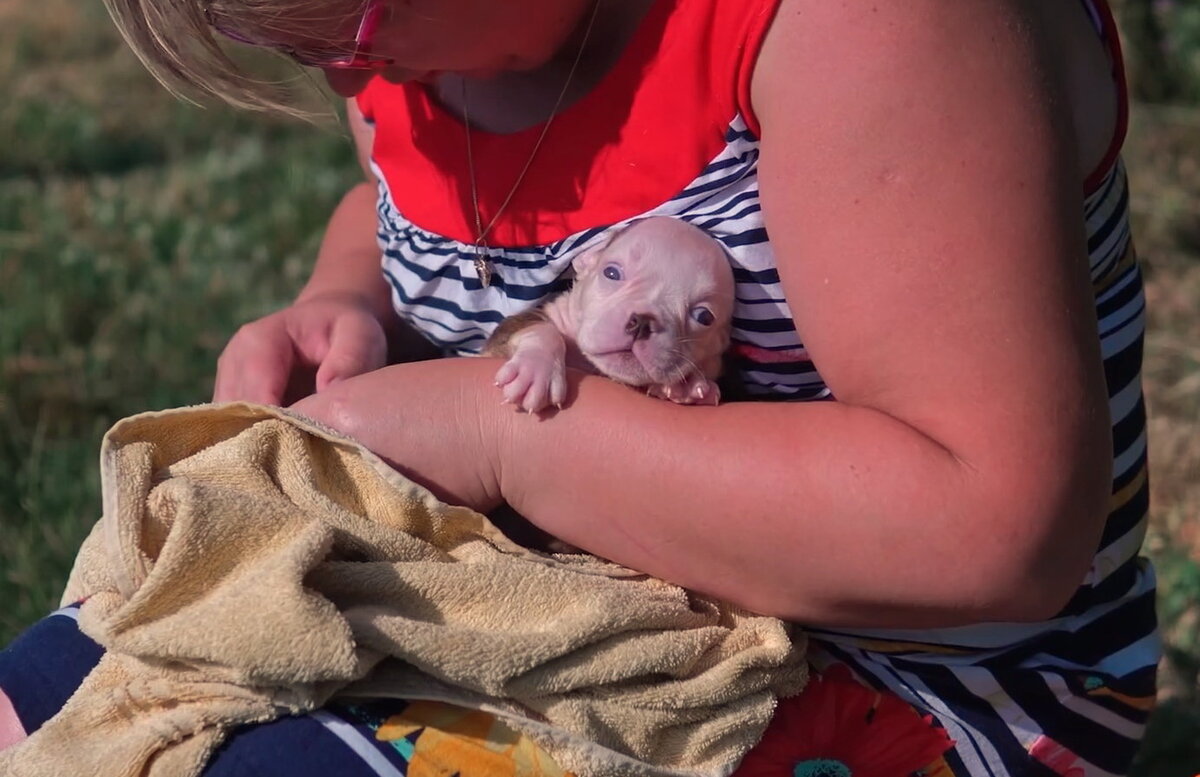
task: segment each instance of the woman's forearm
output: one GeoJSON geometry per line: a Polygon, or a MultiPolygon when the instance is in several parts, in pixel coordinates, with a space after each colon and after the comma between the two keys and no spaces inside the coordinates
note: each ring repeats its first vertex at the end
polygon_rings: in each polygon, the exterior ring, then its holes
{"type": "MultiPolygon", "coordinates": [[[[928,436],[880,412],[836,403],[732,403],[717,408],[677,406],[644,397],[600,378],[576,378],[579,394],[573,405],[547,421],[516,415],[507,425],[501,478],[504,495],[525,517],[563,539],[614,561],[763,612],[828,627],[945,627],[986,620],[1018,620],[1049,617],[1081,581],[1102,522],[1106,490],[1070,480],[1018,488],[1004,466],[975,461],[970,466],[928,436]]],[[[1054,470],[1031,452],[1029,469],[1054,470]]]]}
{"type": "Polygon", "coordinates": [[[381,253],[377,241],[376,187],[364,180],[349,190],[339,203],[331,216],[320,246],[313,272],[298,297],[300,301],[324,294],[336,293],[356,296],[368,303],[379,318],[385,320],[393,315],[390,299],[390,292],[380,270],[381,253]]]}
{"type": "Polygon", "coordinates": [[[1012,420],[1002,414],[977,419],[954,449],[880,411],[843,402],[729,403],[717,407],[673,405],[602,378],[570,371],[572,394],[562,411],[540,419],[505,406],[492,380],[501,361],[487,358],[462,358],[393,367],[341,382],[298,409],[357,439],[446,500],[488,511],[503,499],[532,522],[572,544],[635,569],[767,614],[828,627],[946,627],[991,620],[1042,620],[1061,607],[1083,577],[1098,541],[1109,497],[1111,453],[1079,443],[1012,447],[991,442],[1012,420]]]}

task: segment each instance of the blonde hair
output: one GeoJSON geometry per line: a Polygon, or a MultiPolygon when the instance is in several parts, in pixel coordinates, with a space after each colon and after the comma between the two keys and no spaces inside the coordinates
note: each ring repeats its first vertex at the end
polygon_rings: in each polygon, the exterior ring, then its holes
{"type": "Polygon", "coordinates": [[[312,30],[314,24],[343,22],[363,6],[351,0],[343,12],[329,11],[330,0],[104,0],[104,4],[125,41],[152,75],[177,97],[194,102],[197,96],[214,96],[233,106],[252,110],[280,112],[306,119],[314,118],[312,113],[295,105],[295,90],[285,82],[253,75],[224,49],[210,24],[210,18],[236,20],[237,28],[296,34],[312,30]]]}

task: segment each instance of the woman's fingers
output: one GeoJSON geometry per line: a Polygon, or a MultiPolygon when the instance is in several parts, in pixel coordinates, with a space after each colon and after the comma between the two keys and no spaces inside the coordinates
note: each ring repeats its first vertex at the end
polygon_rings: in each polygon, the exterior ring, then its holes
{"type": "Polygon", "coordinates": [[[320,360],[316,376],[315,390],[319,392],[336,382],[381,368],[387,362],[387,341],[381,325],[373,316],[363,312],[358,314],[343,314],[334,320],[328,342],[328,347],[320,360]]]}
{"type": "Polygon", "coordinates": [[[381,368],[387,363],[387,337],[380,322],[357,301],[336,296],[307,300],[244,326],[235,334],[219,358],[214,389],[214,401],[247,401],[267,404],[284,405],[325,389],[337,382],[381,368]]]}
{"type": "Polygon", "coordinates": [[[244,326],[237,332],[218,359],[213,402],[245,401],[276,405],[281,403],[288,386],[295,360],[295,354],[292,340],[282,322],[268,318],[244,326]]]}

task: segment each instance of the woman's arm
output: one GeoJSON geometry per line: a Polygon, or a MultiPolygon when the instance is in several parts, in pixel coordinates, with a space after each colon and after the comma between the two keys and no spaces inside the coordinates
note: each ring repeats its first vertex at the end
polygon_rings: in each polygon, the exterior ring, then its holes
{"type": "Polygon", "coordinates": [[[564,540],[630,566],[766,613],[831,627],[936,627],[990,620],[1041,619],[1057,610],[1082,579],[1102,528],[1110,486],[1110,428],[1082,235],[1081,174],[1071,147],[1068,111],[1054,75],[1044,65],[1048,45],[1027,22],[1019,0],[911,0],[907,2],[784,0],[759,62],[754,94],[763,127],[762,194],[786,294],[808,351],[840,401],[797,404],[733,403],[716,408],[682,407],[647,398],[599,378],[573,376],[576,395],[566,411],[542,421],[501,408],[489,380],[496,363],[463,359],[423,367],[413,394],[388,387],[414,378],[380,372],[316,409],[445,494],[486,506],[500,493],[521,513],[564,540]],[[440,394],[453,397],[454,422],[435,421],[440,394]]]}
{"type": "Polygon", "coordinates": [[[380,251],[377,240],[376,186],[369,166],[374,130],[363,118],[354,98],[346,100],[347,120],[355,145],[357,157],[366,178],[347,193],[332,214],[320,247],[312,274],[298,297],[297,302],[324,294],[335,293],[354,295],[370,306],[381,321],[395,317],[390,298],[390,291],[380,271],[380,251]]]}
{"type": "Polygon", "coordinates": [[[436,347],[397,316],[392,305],[391,290],[380,269],[380,250],[376,235],[378,229],[377,186],[370,162],[375,130],[364,119],[355,99],[346,100],[347,121],[356,147],[357,157],[366,179],[352,188],[344,197],[332,216],[321,245],[313,272],[297,299],[297,303],[325,295],[343,295],[360,299],[373,313],[383,327],[388,341],[388,363],[395,363],[435,358],[441,355],[436,347]]]}
{"type": "Polygon", "coordinates": [[[710,411],[653,405],[597,388],[551,424],[518,423],[505,465],[505,491],[519,511],[566,540],[634,566],[760,609],[815,623],[849,625],[942,625],[974,620],[1048,617],[1081,581],[1098,540],[1110,492],[1111,436],[1082,227],[1081,184],[1067,102],[1051,69],[1049,46],[1016,0],[915,0],[904,2],[785,0],[760,58],[752,95],[764,130],[760,172],[764,208],[787,298],[808,351],[840,402],[799,406],[736,405],[710,411]]]}
{"type": "MultiPolygon", "coordinates": [[[[375,370],[389,363],[437,357],[437,349],[398,318],[391,305],[390,290],[380,271],[380,251],[377,241],[376,187],[366,179],[349,190],[334,210],[325,232],[310,279],[291,306],[240,327],[218,359],[214,401],[248,400],[270,404],[287,404],[341,380],[375,370]]],[[[363,170],[368,178],[372,131],[363,119],[353,99],[348,101],[347,113],[363,170]]]]}

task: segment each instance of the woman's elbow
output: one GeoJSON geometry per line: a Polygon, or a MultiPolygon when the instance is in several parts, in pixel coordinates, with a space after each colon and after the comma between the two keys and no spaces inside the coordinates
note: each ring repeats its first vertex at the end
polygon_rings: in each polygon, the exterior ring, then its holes
{"type": "Polygon", "coordinates": [[[1109,480],[1097,481],[1072,489],[1072,498],[1052,500],[1039,506],[1026,504],[1025,510],[1006,522],[1003,532],[1011,540],[1004,549],[994,553],[993,563],[978,565],[976,583],[986,620],[1004,622],[1031,622],[1049,620],[1060,614],[1087,578],[1101,539],[1104,524],[1108,514],[1111,489],[1109,480]]]}

